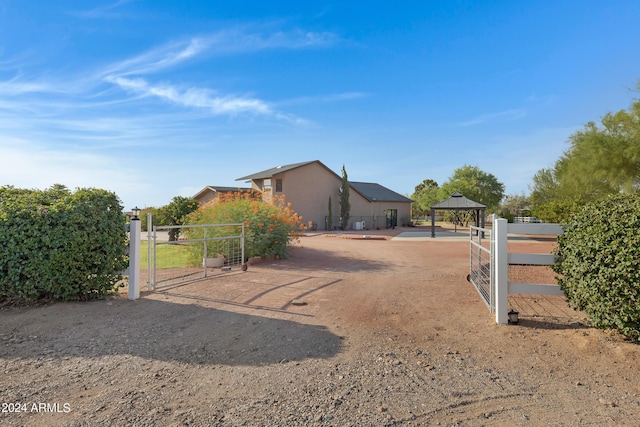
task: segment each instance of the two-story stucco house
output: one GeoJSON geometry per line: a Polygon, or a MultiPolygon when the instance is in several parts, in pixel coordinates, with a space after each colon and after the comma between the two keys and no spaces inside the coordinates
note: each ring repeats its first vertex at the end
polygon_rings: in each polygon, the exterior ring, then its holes
{"type": "MultiPolygon", "coordinates": [[[[236,181],[250,181],[253,189],[261,192],[263,200],[270,202],[274,195],[284,196],[285,201],[292,204],[292,209],[301,216],[304,224],[311,222],[314,229],[327,229],[328,215],[332,215],[332,225],[337,226],[340,222],[339,189],[342,181],[341,177],[318,160],[279,166],[239,178],[236,181]],[[328,212],[329,196],[332,200],[332,213],[328,212]]],[[[350,181],[350,216],[348,228],[363,229],[382,229],[410,223],[411,215],[411,199],[406,197],[376,183],[356,182],[350,181]]]]}

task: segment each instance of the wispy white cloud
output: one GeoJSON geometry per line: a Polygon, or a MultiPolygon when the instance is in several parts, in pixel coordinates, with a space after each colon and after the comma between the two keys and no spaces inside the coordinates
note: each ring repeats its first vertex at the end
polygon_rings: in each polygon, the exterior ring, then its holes
{"type": "Polygon", "coordinates": [[[4,81],[0,81],[0,95],[5,96],[14,96],[31,93],[42,93],[61,92],[51,84],[40,81],[28,81],[18,76],[16,76],[11,79],[4,81]]]}
{"type": "Polygon", "coordinates": [[[89,10],[79,11],[75,11],[69,12],[70,15],[83,18],[90,18],[94,19],[101,18],[115,18],[121,16],[120,14],[114,11],[114,10],[123,5],[129,3],[134,0],[117,0],[119,1],[102,6],[97,7],[89,10]]]}
{"type": "Polygon", "coordinates": [[[522,118],[526,116],[526,110],[522,109],[511,109],[499,112],[481,115],[467,121],[459,123],[458,125],[464,127],[479,125],[489,122],[500,121],[511,121],[516,120],[522,118]]]}
{"type": "Polygon", "coordinates": [[[117,63],[111,65],[107,67],[99,73],[99,77],[103,77],[111,75],[116,75],[123,76],[148,74],[158,72],[184,62],[206,50],[209,44],[202,38],[193,38],[185,42],[174,42],[150,50],[141,54],[117,63]]]}
{"type": "Polygon", "coordinates": [[[237,41],[236,48],[242,48],[247,51],[280,48],[295,49],[327,46],[338,43],[340,40],[334,33],[328,32],[313,32],[298,30],[290,31],[279,31],[262,35],[258,33],[247,33],[234,31],[228,34],[237,41]]]}
{"type": "Polygon", "coordinates": [[[325,46],[333,44],[339,40],[337,36],[332,33],[324,32],[306,32],[299,30],[270,32],[260,29],[245,27],[236,27],[218,31],[207,35],[191,38],[187,40],[176,41],[157,47],[133,57],[106,67],[101,76],[114,75],[124,76],[156,73],[190,60],[194,60],[198,57],[213,56],[244,53],[273,49],[298,49],[325,46]]]}
{"type": "Polygon", "coordinates": [[[273,105],[282,106],[287,106],[308,104],[327,103],[352,100],[363,98],[370,96],[368,93],[358,92],[346,92],[340,93],[314,96],[300,97],[277,102],[273,105]]]}
{"type": "Polygon", "coordinates": [[[168,84],[153,85],[140,78],[129,78],[113,76],[108,76],[106,80],[126,90],[134,92],[143,96],[155,96],[183,106],[189,107],[206,108],[216,115],[226,114],[233,115],[241,113],[250,113],[268,115],[274,114],[274,112],[268,104],[261,100],[253,98],[230,96],[215,96],[214,92],[208,89],[194,88],[189,88],[182,90],[168,84]]]}
{"type": "MultiPolygon", "coordinates": [[[[292,114],[274,110],[274,104],[255,97],[229,94],[224,95],[207,88],[178,86],[167,82],[155,83],[141,77],[147,75],[157,73],[203,57],[225,54],[249,52],[270,49],[297,49],[331,44],[337,42],[337,37],[331,33],[304,32],[299,30],[270,32],[256,27],[240,26],[202,36],[166,44],[122,61],[109,65],[97,73],[97,78],[143,98],[151,96],[160,98],[178,105],[206,109],[214,115],[254,114],[266,116],[299,124],[308,124],[309,122],[292,114]]],[[[319,102],[328,102],[340,99],[352,99],[363,95],[355,92],[334,95],[318,98],[319,102]]],[[[292,103],[312,102],[301,99],[292,103]]]]}

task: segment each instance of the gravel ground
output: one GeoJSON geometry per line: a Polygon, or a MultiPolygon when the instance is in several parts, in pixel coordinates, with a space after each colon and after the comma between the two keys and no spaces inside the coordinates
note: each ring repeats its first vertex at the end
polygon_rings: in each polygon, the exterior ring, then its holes
{"type": "MultiPolygon", "coordinates": [[[[0,368],[4,372],[0,386],[0,426],[154,426],[169,425],[212,426],[444,426],[637,425],[640,418],[640,348],[612,334],[589,328],[583,316],[567,307],[559,297],[517,297],[510,301],[522,314],[518,326],[498,326],[466,278],[469,246],[463,241],[360,240],[319,235],[303,238],[289,259],[251,266],[249,270],[145,294],[135,303],[119,296],[99,301],[16,308],[6,307],[0,310],[0,368]],[[291,305],[292,300],[302,300],[305,305],[291,305]]],[[[548,254],[550,242],[520,243],[521,247],[548,254]]],[[[549,272],[514,272],[529,277],[549,272]]]]}

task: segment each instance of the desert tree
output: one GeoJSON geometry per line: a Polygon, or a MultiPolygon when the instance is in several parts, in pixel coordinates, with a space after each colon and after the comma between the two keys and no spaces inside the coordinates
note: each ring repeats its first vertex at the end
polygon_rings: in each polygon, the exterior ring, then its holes
{"type": "Polygon", "coordinates": [[[500,203],[504,195],[504,190],[505,186],[492,174],[482,171],[479,167],[475,166],[466,165],[455,170],[453,174],[448,181],[442,184],[439,191],[440,199],[446,199],[456,191],[462,194],[467,198],[473,200],[486,206],[489,211],[495,211],[499,209],[500,203]]]}
{"type": "Polygon", "coordinates": [[[431,206],[439,202],[439,187],[437,182],[431,179],[425,179],[415,187],[414,192],[411,196],[412,202],[412,210],[413,214],[418,216],[422,215],[429,214],[431,206]]]}
{"type": "Polygon", "coordinates": [[[567,214],[588,202],[602,200],[612,195],[621,194],[636,194],[640,192],[640,100],[636,99],[628,109],[604,115],[598,124],[590,121],[580,130],[571,135],[568,139],[569,146],[551,168],[541,169],[533,178],[531,189],[531,199],[532,209],[537,217],[550,221],[561,221],[567,219],[567,214]]]}

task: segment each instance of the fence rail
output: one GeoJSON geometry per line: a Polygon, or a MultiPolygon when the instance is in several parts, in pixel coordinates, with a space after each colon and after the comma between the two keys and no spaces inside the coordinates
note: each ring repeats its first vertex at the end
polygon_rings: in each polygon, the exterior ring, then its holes
{"type": "Polygon", "coordinates": [[[153,226],[153,232],[149,234],[149,252],[148,263],[149,274],[148,287],[153,290],[162,287],[189,282],[230,271],[234,268],[246,269],[244,246],[245,233],[243,223],[231,224],[188,225],[176,226],[153,226]],[[172,241],[162,241],[157,239],[157,233],[163,231],[170,231],[180,228],[185,237],[172,241]]]}
{"type": "Polygon", "coordinates": [[[492,259],[492,266],[495,272],[492,287],[495,291],[495,309],[496,323],[503,324],[508,324],[508,294],[530,294],[553,295],[564,295],[558,284],[547,284],[508,282],[508,265],[549,266],[555,264],[556,256],[552,254],[509,253],[507,243],[509,234],[513,234],[529,236],[536,235],[558,235],[564,232],[559,224],[536,223],[522,224],[509,224],[506,219],[494,217],[492,231],[492,250],[493,254],[492,259]]]}
{"type": "Polygon", "coordinates": [[[491,236],[491,230],[478,227],[470,226],[470,272],[467,280],[472,283],[483,300],[491,312],[493,313],[495,309],[495,305],[494,292],[492,291],[493,277],[492,243],[491,239],[487,240],[485,236],[491,236]]]}
{"type": "MultiPolygon", "coordinates": [[[[373,230],[380,229],[384,229],[390,227],[387,221],[387,216],[350,216],[346,229],[349,230],[354,229],[354,223],[364,223],[363,229],[373,230]]],[[[331,230],[337,230],[340,226],[340,216],[331,216],[331,230]]],[[[329,217],[325,216],[324,230],[329,230],[329,217]]]]}

